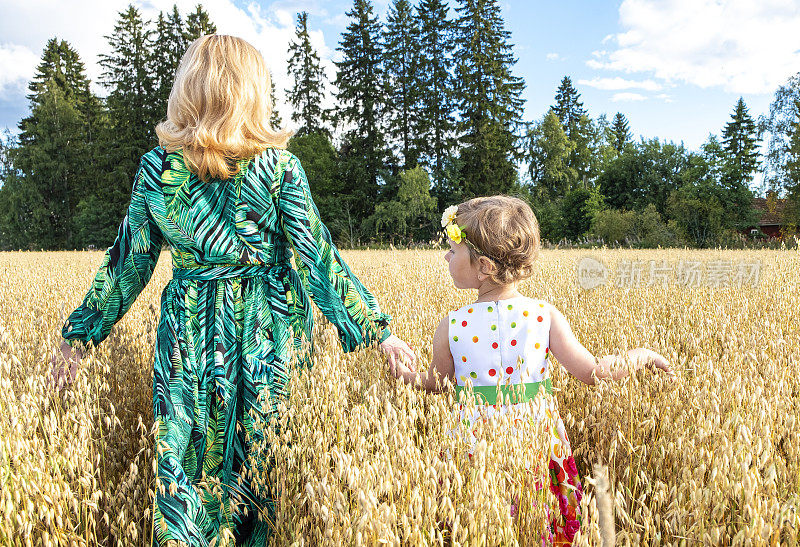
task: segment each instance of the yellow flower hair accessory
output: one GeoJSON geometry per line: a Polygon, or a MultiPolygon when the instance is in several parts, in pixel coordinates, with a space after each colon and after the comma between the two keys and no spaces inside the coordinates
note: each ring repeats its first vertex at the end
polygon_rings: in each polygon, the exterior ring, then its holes
{"type": "Polygon", "coordinates": [[[443,215],[442,214],[441,224],[449,238],[456,243],[461,243],[462,239],[466,239],[466,235],[463,231],[462,228],[455,223],[458,207],[457,205],[453,205],[444,210],[443,215]]]}

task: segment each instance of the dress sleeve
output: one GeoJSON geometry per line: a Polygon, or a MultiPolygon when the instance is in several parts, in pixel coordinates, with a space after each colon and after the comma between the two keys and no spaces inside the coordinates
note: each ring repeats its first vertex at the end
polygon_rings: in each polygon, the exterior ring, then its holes
{"type": "Polygon", "coordinates": [[[106,250],[103,260],[94,278],[92,285],[79,307],[70,314],[62,328],[62,336],[71,346],[86,349],[90,340],[96,347],[108,336],[112,328],[123,316],[149,281],[160,255],[163,239],[162,233],[150,215],[145,201],[144,158],[134,178],[131,200],[126,215],[119,226],[117,236],[112,246],[106,250]]]}
{"type": "Polygon", "coordinates": [[[389,324],[392,316],[382,312],[374,297],[364,286],[348,266],[332,241],[329,231],[319,218],[319,212],[312,198],[305,172],[296,156],[287,153],[288,158],[282,179],[279,183],[278,200],[279,216],[281,227],[296,256],[296,264],[304,287],[326,318],[337,327],[343,351],[348,352],[375,341],[382,342],[391,335],[389,324]]]}

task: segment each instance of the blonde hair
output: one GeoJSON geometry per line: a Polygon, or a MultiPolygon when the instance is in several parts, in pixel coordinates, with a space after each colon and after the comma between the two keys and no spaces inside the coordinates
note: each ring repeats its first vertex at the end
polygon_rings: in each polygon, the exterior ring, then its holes
{"type": "Polygon", "coordinates": [[[482,254],[495,262],[496,269],[489,275],[491,280],[499,284],[509,284],[528,277],[533,274],[533,265],[540,249],[540,235],[538,222],[530,206],[523,199],[502,195],[474,198],[458,205],[456,220],[457,224],[463,227],[467,240],[472,246],[468,245],[471,262],[475,263],[482,254]]]}
{"type": "Polygon", "coordinates": [[[285,148],[294,131],[273,129],[269,122],[272,111],[271,82],[269,71],[260,52],[248,42],[238,37],[214,34],[201,36],[191,44],[181,59],[169,98],[166,119],[155,127],[160,146],[170,152],[182,149],[186,165],[204,181],[213,178],[227,179],[237,174],[239,168],[235,161],[256,155],[268,147],[285,148]]]}

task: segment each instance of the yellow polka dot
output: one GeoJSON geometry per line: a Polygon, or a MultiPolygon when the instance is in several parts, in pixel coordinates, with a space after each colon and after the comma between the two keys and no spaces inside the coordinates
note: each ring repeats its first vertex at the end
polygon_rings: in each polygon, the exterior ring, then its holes
{"type": "Polygon", "coordinates": [[[540,303],[539,306],[543,308],[544,306],[544,304],[540,303]]]}
{"type": "Polygon", "coordinates": [[[523,316],[527,317],[529,313],[528,312],[526,309],[524,312],[523,310],[523,316]]]}
{"type": "Polygon", "coordinates": [[[535,345],[535,348],[538,349],[540,348],[540,343],[537,342],[535,345]]]}

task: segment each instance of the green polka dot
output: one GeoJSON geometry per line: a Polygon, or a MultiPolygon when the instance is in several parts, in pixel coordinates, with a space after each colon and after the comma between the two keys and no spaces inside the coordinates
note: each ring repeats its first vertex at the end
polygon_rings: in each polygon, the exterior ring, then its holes
{"type": "Polygon", "coordinates": [[[514,328],[516,327],[516,323],[514,322],[512,322],[510,326],[512,327],[510,328],[514,328]]]}
{"type": "Polygon", "coordinates": [[[462,382],[465,382],[466,380],[465,376],[461,375],[460,378],[462,382]]]}
{"type": "Polygon", "coordinates": [[[495,325],[491,325],[491,330],[494,331],[496,330],[497,326],[495,325]]]}
{"type": "Polygon", "coordinates": [[[509,304],[508,307],[507,305],[508,310],[512,310],[513,306],[509,304]]]}
{"type": "Polygon", "coordinates": [[[478,378],[477,377],[477,373],[473,371],[473,372],[470,373],[470,376],[474,379],[478,378]]]}
{"type": "Polygon", "coordinates": [[[455,324],[456,320],[455,319],[451,319],[451,324],[455,324]]]}
{"type": "Polygon", "coordinates": [[[457,342],[458,340],[458,336],[455,336],[454,335],[453,340],[457,342]]]}
{"type": "Polygon", "coordinates": [[[493,307],[491,306],[488,307],[488,312],[493,312],[493,307]]]}

